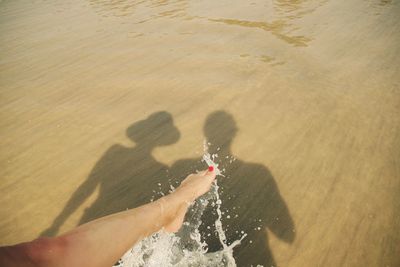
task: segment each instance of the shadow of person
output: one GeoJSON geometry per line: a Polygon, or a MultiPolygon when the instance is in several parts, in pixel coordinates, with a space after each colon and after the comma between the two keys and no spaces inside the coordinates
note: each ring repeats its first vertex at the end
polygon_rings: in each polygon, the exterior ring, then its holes
{"type": "MultiPolygon", "coordinates": [[[[256,266],[260,264],[266,267],[272,266],[276,267],[276,263],[269,247],[267,229],[283,242],[292,243],[295,237],[294,224],[286,204],[279,192],[276,182],[268,169],[260,164],[248,163],[234,157],[231,152],[231,145],[237,131],[236,123],[231,115],[223,111],[216,111],[208,116],[204,128],[204,133],[207,140],[210,144],[209,149],[210,154],[217,153],[218,157],[214,159],[225,176],[217,180],[220,188],[220,195],[223,227],[228,245],[242,236],[243,232],[248,234],[234,250],[234,257],[238,266],[256,266]]],[[[223,248],[216,232],[215,223],[217,217],[215,205],[211,204],[206,207],[202,216],[202,223],[199,228],[202,240],[206,242],[209,252],[219,251],[223,248]]],[[[170,172],[173,176],[183,178],[188,174],[207,168],[206,164],[199,159],[187,159],[176,162],[172,167],[170,172]]],[[[187,215],[186,220],[191,221],[190,217],[196,212],[194,207],[187,215]]]]}
{"type": "Polygon", "coordinates": [[[126,131],[126,135],[137,144],[133,147],[127,147],[117,144],[110,147],[96,164],[88,177],[73,194],[62,211],[55,219],[53,223],[48,229],[41,233],[41,236],[52,236],[56,235],[60,227],[73,212],[99,187],[98,197],[90,207],[85,210],[83,215],[80,220],[79,224],[104,216],[142,205],[149,202],[156,192],[166,190],[159,185],[166,186],[167,166],[157,161],[152,155],[152,151],[155,147],[170,145],[177,142],[180,138],[180,134],[178,130],[174,125],[172,116],[166,112],[163,111],[154,113],[147,118],[132,124],[126,131]]]}

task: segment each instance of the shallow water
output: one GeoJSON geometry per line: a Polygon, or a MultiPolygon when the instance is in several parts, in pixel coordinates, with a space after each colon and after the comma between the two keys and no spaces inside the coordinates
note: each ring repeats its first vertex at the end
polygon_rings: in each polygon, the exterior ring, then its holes
{"type": "MultiPolygon", "coordinates": [[[[399,266],[400,222],[400,153],[400,35],[400,3],[387,0],[209,1],[162,0],[155,1],[2,0],[0,7],[0,245],[32,240],[42,234],[53,235],[64,232],[91,219],[146,203],[154,193],[164,192],[169,179],[180,179],[196,167],[203,154],[201,144],[205,137],[221,148],[215,161],[221,160],[220,170],[229,178],[219,180],[222,221],[228,244],[239,239],[241,229],[248,235],[234,251],[238,267],[260,263],[266,266],[399,266]]],[[[209,244],[209,252],[221,251],[223,247],[213,228],[199,226],[209,244]]],[[[219,216],[209,205],[205,210],[204,223],[211,226],[219,216]]]]}

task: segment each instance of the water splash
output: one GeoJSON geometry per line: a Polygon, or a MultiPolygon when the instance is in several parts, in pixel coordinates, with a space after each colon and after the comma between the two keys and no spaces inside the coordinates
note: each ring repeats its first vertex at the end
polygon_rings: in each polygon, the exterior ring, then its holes
{"type": "MultiPolygon", "coordinates": [[[[160,266],[160,263],[167,267],[196,267],[200,266],[219,267],[235,267],[236,265],[233,255],[233,249],[240,244],[241,240],[246,237],[245,233],[237,240],[228,245],[222,222],[221,201],[219,194],[219,187],[216,179],[210,191],[194,202],[190,211],[187,215],[182,227],[178,233],[168,233],[162,230],[143,240],[137,244],[124,255],[116,266],[123,267],[151,267],[160,266]],[[202,224],[201,217],[205,209],[210,202],[214,202],[213,208],[215,208],[218,216],[215,222],[215,226],[218,237],[223,249],[216,252],[208,253],[207,244],[201,240],[201,235],[198,228],[202,224]]],[[[215,161],[218,155],[208,153],[208,144],[204,141],[204,153],[202,159],[208,166],[213,166],[217,175],[224,176],[215,161]]]]}

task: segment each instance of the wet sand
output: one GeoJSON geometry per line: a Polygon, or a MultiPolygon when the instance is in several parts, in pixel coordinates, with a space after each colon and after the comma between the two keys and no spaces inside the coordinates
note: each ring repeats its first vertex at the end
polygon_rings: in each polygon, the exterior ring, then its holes
{"type": "Polygon", "coordinates": [[[212,132],[223,152],[249,167],[230,170],[230,174],[246,184],[232,187],[227,192],[243,196],[254,220],[268,211],[258,235],[278,266],[400,266],[400,47],[400,4],[395,1],[372,0],[304,1],[110,1],[0,1],[0,219],[0,245],[11,244],[35,238],[48,229],[58,216],[60,226],[46,233],[64,232],[76,226],[92,210],[91,218],[98,216],[99,199],[125,210],[120,199],[129,200],[125,194],[149,194],[164,172],[202,156],[205,120],[217,110],[232,117],[231,123],[213,124],[212,132]],[[162,140],[167,125],[164,119],[149,121],[149,116],[159,111],[170,115],[180,137],[162,140]],[[135,186],[125,191],[101,180],[121,176],[132,180],[135,186]],[[289,215],[286,225],[270,222],[283,214],[289,215]],[[269,187],[260,191],[274,196],[261,196],[253,188],[269,187]],[[262,181],[273,181],[274,191],[262,181]],[[135,168],[135,173],[129,173],[126,166],[135,168]],[[274,205],[277,193],[281,204],[274,205]],[[128,130],[135,125],[133,133],[128,130]]]}

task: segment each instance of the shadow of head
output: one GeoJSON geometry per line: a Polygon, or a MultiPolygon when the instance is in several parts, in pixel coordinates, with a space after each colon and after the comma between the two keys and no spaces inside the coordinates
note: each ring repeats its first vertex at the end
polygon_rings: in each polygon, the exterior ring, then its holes
{"type": "Polygon", "coordinates": [[[136,122],[127,128],[126,135],[139,146],[146,146],[150,147],[163,146],[170,145],[177,142],[180,138],[180,134],[178,130],[173,123],[173,119],[170,113],[164,111],[160,111],[152,114],[150,116],[143,120],[136,122]]]}
{"type": "Polygon", "coordinates": [[[203,130],[204,130],[204,134],[208,142],[215,146],[224,147],[229,147],[233,141],[234,137],[235,137],[238,130],[236,123],[232,115],[224,111],[220,110],[212,113],[206,118],[205,124],[203,130]]]}

